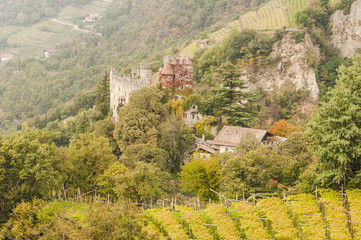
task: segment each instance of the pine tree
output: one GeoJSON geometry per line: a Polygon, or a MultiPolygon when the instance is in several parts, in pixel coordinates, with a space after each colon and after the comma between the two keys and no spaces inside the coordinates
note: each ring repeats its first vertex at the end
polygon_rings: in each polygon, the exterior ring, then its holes
{"type": "Polygon", "coordinates": [[[316,150],[317,161],[315,167],[316,183],[324,185],[338,185],[353,180],[361,179],[361,56],[357,56],[353,59],[352,66],[348,67],[342,66],[339,69],[339,76],[335,88],[328,93],[328,102],[322,103],[318,111],[314,114],[310,123],[311,130],[310,135],[317,145],[316,150]]]}
{"type": "Polygon", "coordinates": [[[104,114],[104,116],[107,116],[109,112],[110,108],[110,83],[109,74],[106,70],[103,77],[103,78],[97,85],[96,104],[95,103],[96,108],[104,114]]]}
{"type": "Polygon", "coordinates": [[[228,62],[220,67],[219,71],[221,79],[221,87],[212,89],[215,95],[216,114],[226,119],[230,125],[241,126],[249,126],[256,120],[254,116],[256,115],[257,111],[257,106],[256,99],[258,99],[258,95],[256,92],[248,91],[242,91],[247,88],[244,83],[240,78],[241,75],[239,70],[234,65],[228,62]]]}

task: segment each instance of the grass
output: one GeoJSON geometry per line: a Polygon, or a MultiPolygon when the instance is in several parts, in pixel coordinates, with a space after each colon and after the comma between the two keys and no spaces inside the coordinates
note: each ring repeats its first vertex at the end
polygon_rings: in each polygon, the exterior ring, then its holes
{"type": "Polygon", "coordinates": [[[60,24],[46,20],[44,20],[32,26],[21,29],[17,32],[14,33],[7,36],[9,44],[15,46],[8,49],[18,57],[22,58],[36,56],[43,56],[43,50],[47,48],[54,48],[56,45],[71,39],[79,34],[79,32],[72,29],[72,27],[60,24]]]}
{"type": "Polygon", "coordinates": [[[199,45],[199,40],[196,40],[191,43],[186,47],[182,50],[181,51],[179,55],[181,56],[185,56],[194,57],[194,54],[197,49],[198,49],[199,45]]]}

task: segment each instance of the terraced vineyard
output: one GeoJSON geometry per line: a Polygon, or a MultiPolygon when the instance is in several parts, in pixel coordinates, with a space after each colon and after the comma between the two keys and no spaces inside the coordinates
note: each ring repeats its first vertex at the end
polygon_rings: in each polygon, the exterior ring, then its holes
{"type": "Polygon", "coordinates": [[[172,239],[257,239],[276,239],[293,240],[297,239],[328,240],[334,240],[361,239],[361,190],[349,190],[344,194],[328,189],[321,189],[318,193],[318,198],[312,194],[301,194],[289,196],[283,199],[276,197],[270,197],[258,200],[254,204],[246,201],[236,202],[227,205],[215,204],[210,204],[202,211],[195,211],[192,207],[176,206],[173,211],[169,208],[145,210],[146,215],[151,222],[151,226],[144,229],[154,236],[158,234],[161,238],[172,239]]]}
{"type": "Polygon", "coordinates": [[[271,30],[280,29],[283,27],[292,27],[294,24],[294,17],[297,11],[301,10],[307,7],[307,5],[310,0],[271,0],[266,4],[261,7],[256,11],[248,12],[240,17],[240,19],[229,23],[223,28],[211,34],[210,33],[210,37],[217,42],[219,42],[227,36],[231,29],[236,29],[240,30],[245,28],[259,30],[271,30]]]}

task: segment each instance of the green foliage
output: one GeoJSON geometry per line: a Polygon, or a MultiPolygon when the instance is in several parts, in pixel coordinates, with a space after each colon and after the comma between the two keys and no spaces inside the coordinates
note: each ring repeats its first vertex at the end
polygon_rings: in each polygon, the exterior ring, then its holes
{"type": "Polygon", "coordinates": [[[329,101],[321,104],[321,106],[312,117],[312,121],[310,121],[310,126],[311,130],[310,135],[317,147],[315,151],[317,158],[317,162],[314,168],[314,172],[316,176],[315,182],[324,186],[337,185],[347,182],[357,175],[361,169],[360,156],[360,130],[361,124],[359,118],[361,95],[360,89],[361,63],[361,56],[355,56],[350,67],[341,66],[339,70],[339,76],[334,89],[330,91],[328,97],[329,101]]]}
{"type": "Polygon", "coordinates": [[[116,203],[111,205],[102,204],[94,207],[87,217],[85,221],[85,225],[86,227],[82,229],[82,235],[81,239],[89,239],[94,240],[99,239],[110,240],[119,239],[117,240],[140,239],[145,239],[146,233],[142,230],[143,226],[146,222],[140,209],[136,206],[132,204],[116,203]]]}
{"type": "Polygon", "coordinates": [[[299,43],[303,41],[305,37],[306,31],[304,30],[298,30],[300,31],[296,31],[292,32],[292,36],[296,43],[299,43]]]}
{"type": "Polygon", "coordinates": [[[326,9],[322,8],[307,8],[303,10],[296,13],[295,20],[297,25],[301,28],[307,28],[311,30],[316,27],[321,28],[328,28],[329,20],[329,14],[326,9]]]}
{"type": "Polygon", "coordinates": [[[174,116],[169,116],[166,120],[159,125],[159,129],[160,137],[157,145],[169,153],[169,160],[167,163],[167,169],[169,169],[171,173],[175,173],[180,171],[181,164],[187,152],[195,141],[195,138],[191,135],[181,119],[174,116]]]}
{"type": "Polygon", "coordinates": [[[208,230],[204,225],[205,223],[205,219],[201,219],[203,218],[192,209],[192,208],[184,206],[176,206],[176,210],[180,212],[182,219],[183,220],[188,224],[191,230],[193,237],[197,239],[212,240],[213,238],[209,231],[208,230]]]}
{"type": "Polygon", "coordinates": [[[110,108],[110,82],[109,73],[106,71],[102,79],[97,85],[97,90],[95,106],[98,110],[102,112],[104,116],[107,116],[109,112],[110,108]]]}
{"type": "Polygon", "coordinates": [[[140,161],[135,164],[135,167],[124,172],[113,176],[111,181],[115,181],[115,185],[114,190],[117,196],[137,201],[138,202],[146,202],[155,201],[161,197],[166,190],[171,188],[173,184],[170,184],[170,174],[162,171],[158,168],[151,164],[140,161]]]}
{"type": "Polygon", "coordinates": [[[145,214],[149,215],[154,218],[154,219],[156,223],[161,225],[168,234],[171,239],[178,240],[182,240],[187,239],[189,238],[185,230],[182,225],[178,223],[174,215],[171,213],[169,208],[164,208],[162,209],[155,209],[147,210],[145,214]]]}
{"type": "Polygon", "coordinates": [[[353,239],[349,231],[348,224],[348,215],[344,212],[347,212],[343,204],[343,199],[338,192],[331,189],[318,189],[321,194],[321,200],[324,206],[324,212],[326,220],[327,227],[330,233],[330,237],[333,239],[344,239],[349,240],[353,239]]]}
{"type": "Polygon", "coordinates": [[[246,47],[255,39],[257,35],[256,31],[252,30],[247,30],[247,29],[240,32],[236,30],[232,30],[228,37],[223,41],[223,47],[222,51],[223,59],[227,60],[234,64],[236,63],[238,59],[242,58],[243,54],[241,53],[242,49],[246,47]]]}
{"type": "Polygon", "coordinates": [[[314,195],[308,194],[297,194],[299,195],[289,196],[288,199],[287,204],[292,212],[295,223],[300,227],[300,235],[305,239],[315,239],[325,240],[327,239],[326,235],[326,231],[324,229],[324,221],[322,218],[322,213],[320,212],[320,208],[317,202],[314,198],[314,195]]]}
{"type": "Polygon", "coordinates": [[[169,162],[169,154],[163,149],[151,144],[135,144],[137,145],[132,145],[128,147],[122,156],[121,161],[125,163],[126,166],[130,167],[134,167],[135,164],[140,161],[153,164],[164,171],[165,170],[170,170],[169,167],[168,160],[169,162]]]}
{"type": "Polygon", "coordinates": [[[274,149],[270,149],[266,146],[262,146],[253,136],[246,136],[237,148],[236,153],[225,153],[221,154],[217,157],[222,165],[220,172],[221,178],[221,184],[220,189],[226,196],[233,197],[238,193],[245,191],[268,191],[270,181],[276,181],[276,186],[280,183],[289,187],[294,186],[298,183],[300,177],[311,162],[312,152],[308,150],[311,142],[303,133],[296,133],[281,145],[274,149]]]}
{"type": "Polygon", "coordinates": [[[56,155],[56,147],[54,143],[55,135],[46,130],[27,129],[9,136],[0,141],[0,222],[4,220],[11,209],[18,203],[22,201],[29,201],[35,197],[46,198],[51,196],[51,190],[58,187],[60,182],[60,159],[56,155]]]}
{"type": "Polygon", "coordinates": [[[228,62],[221,66],[219,70],[220,74],[220,83],[223,87],[215,88],[213,90],[215,97],[216,106],[214,106],[214,110],[216,115],[223,118],[227,121],[229,125],[238,126],[248,126],[252,124],[256,119],[253,117],[256,115],[257,107],[257,103],[258,95],[254,92],[247,92],[241,91],[246,88],[244,82],[240,78],[240,74],[238,69],[232,64],[228,62]]]}
{"type": "Polygon", "coordinates": [[[235,216],[239,218],[240,218],[241,228],[242,232],[244,233],[242,237],[246,238],[263,239],[271,239],[271,237],[268,232],[266,228],[264,228],[262,220],[260,219],[260,215],[257,211],[257,210],[251,203],[245,202],[236,202],[232,204],[232,205],[236,211],[235,212],[235,216]]]}
{"type": "Polygon", "coordinates": [[[327,92],[332,88],[334,87],[336,83],[336,79],[338,78],[338,68],[342,65],[346,66],[347,67],[351,65],[350,61],[349,60],[337,57],[332,57],[332,58],[318,66],[316,69],[316,79],[320,90],[319,97],[321,100],[325,97],[327,92]]]}
{"type": "Polygon", "coordinates": [[[334,8],[336,10],[343,10],[344,14],[346,15],[350,14],[351,7],[352,5],[355,1],[356,0],[342,0],[344,1],[339,1],[334,8]]]}
{"type": "Polygon", "coordinates": [[[348,202],[349,202],[349,209],[352,220],[353,226],[352,224],[352,229],[355,238],[360,238],[361,236],[361,191],[360,189],[356,189],[352,190],[348,189],[349,190],[346,190],[348,202]]]}
{"type": "Polygon", "coordinates": [[[105,170],[103,174],[102,174],[96,178],[96,186],[98,187],[97,191],[102,194],[105,195],[109,194],[109,195],[113,197],[116,196],[115,191],[115,189],[114,189],[117,184],[117,179],[114,177],[120,175],[127,171],[128,171],[128,169],[124,164],[117,161],[112,164],[105,170]]]}
{"type": "Polygon", "coordinates": [[[266,147],[256,147],[256,149],[250,151],[244,155],[238,156],[232,156],[228,158],[222,167],[220,172],[221,178],[221,190],[228,196],[233,196],[237,193],[244,191],[249,191],[260,190],[264,189],[266,185],[271,178],[276,179],[275,173],[279,173],[281,169],[279,166],[275,165],[274,158],[273,160],[269,154],[270,150],[266,147]]]}
{"type": "Polygon", "coordinates": [[[212,158],[208,160],[199,154],[195,154],[191,156],[191,161],[183,166],[180,174],[181,178],[181,183],[182,189],[189,192],[193,194],[198,194],[199,198],[203,201],[207,201],[210,199],[217,199],[217,195],[208,189],[212,189],[216,191],[219,189],[219,180],[220,182],[219,174],[219,170],[218,161],[212,158]]]}
{"type": "Polygon", "coordinates": [[[161,100],[163,96],[161,91],[154,87],[145,87],[140,90],[132,92],[129,102],[126,106],[122,107],[118,113],[119,119],[115,126],[114,135],[120,150],[123,151],[130,145],[135,144],[151,143],[156,144],[158,137],[158,132],[157,127],[160,123],[166,112],[166,107],[162,104],[161,100]]]}
{"type": "Polygon", "coordinates": [[[237,229],[236,225],[235,224],[232,220],[226,213],[226,207],[222,205],[210,204],[208,204],[207,207],[206,212],[207,210],[207,214],[211,219],[213,224],[216,224],[217,228],[217,233],[220,237],[221,239],[230,240],[236,239],[240,239],[241,235],[237,229]]]}
{"type": "Polygon", "coordinates": [[[258,205],[260,209],[265,215],[266,219],[271,219],[271,229],[273,230],[274,238],[279,239],[291,240],[298,239],[298,233],[296,229],[293,225],[293,223],[289,216],[286,208],[283,204],[282,200],[279,198],[273,197],[262,199],[262,200],[258,201],[258,205]]]}
{"type": "Polygon", "coordinates": [[[71,144],[68,149],[64,149],[63,161],[65,162],[63,171],[64,177],[64,186],[75,189],[79,188],[83,191],[92,191],[95,187],[95,182],[98,176],[99,176],[116,160],[116,156],[112,154],[112,149],[110,148],[108,140],[102,137],[97,137],[93,134],[83,135],[85,134],[80,134],[78,139],[71,144]]]}
{"type": "Polygon", "coordinates": [[[37,227],[38,218],[38,214],[46,203],[42,200],[36,199],[31,202],[27,203],[23,202],[17,205],[14,209],[10,216],[9,220],[0,230],[0,239],[34,239],[34,240],[39,238],[40,231],[37,227]]]}

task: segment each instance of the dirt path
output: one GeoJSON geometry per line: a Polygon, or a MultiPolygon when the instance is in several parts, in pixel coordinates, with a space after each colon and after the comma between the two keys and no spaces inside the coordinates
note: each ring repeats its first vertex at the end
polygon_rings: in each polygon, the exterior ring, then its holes
{"type": "Polygon", "coordinates": [[[74,30],[81,31],[81,32],[90,33],[90,31],[88,30],[80,29],[77,25],[61,21],[61,20],[54,18],[52,18],[48,20],[50,20],[50,21],[65,25],[70,26],[72,26],[74,30]]]}

